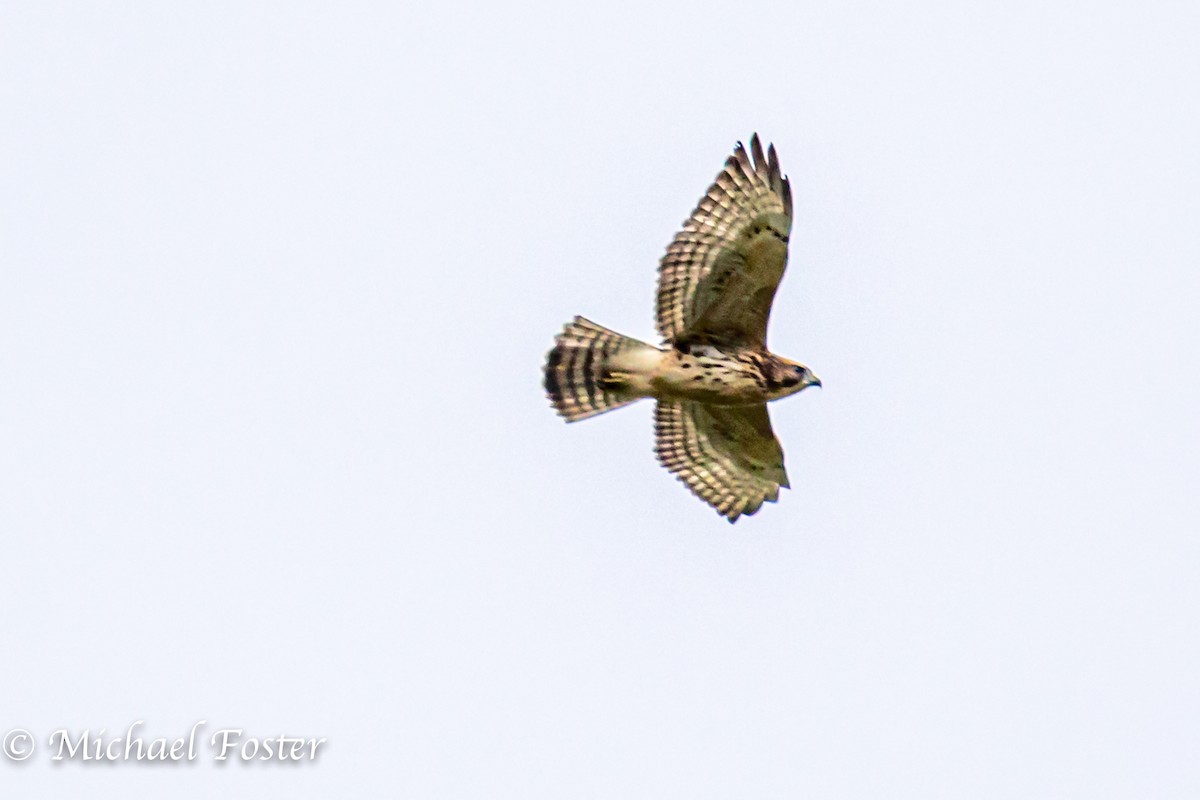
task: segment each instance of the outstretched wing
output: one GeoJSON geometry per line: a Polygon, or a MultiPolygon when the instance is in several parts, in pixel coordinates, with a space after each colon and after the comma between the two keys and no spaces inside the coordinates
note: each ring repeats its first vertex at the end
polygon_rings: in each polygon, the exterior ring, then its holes
{"type": "Polygon", "coordinates": [[[659,401],[656,410],[656,452],[661,463],[687,485],[692,492],[734,523],[740,515],[753,515],[764,503],[777,501],[779,488],[789,486],[782,449],[772,430],[766,405],[739,407],[714,406],[693,402],[659,401]]]}
{"type": "Polygon", "coordinates": [[[662,337],[673,342],[693,336],[706,336],[716,340],[765,347],[767,324],[773,298],[786,266],[788,241],[792,222],[792,201],[789,181],[782,176],[773,144],[765,157],[757,133],[750,140],[750,156],[740,141],[723,169],[668,248],[660,263],[657,299],[657,326],[662,337]]]}

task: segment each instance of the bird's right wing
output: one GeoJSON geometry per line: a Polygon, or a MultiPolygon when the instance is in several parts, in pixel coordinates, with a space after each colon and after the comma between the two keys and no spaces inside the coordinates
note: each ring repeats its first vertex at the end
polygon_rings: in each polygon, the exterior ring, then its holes
{"type": "Polygon", "coordinates": [[[779,488],[789,486],[782,449],[772,430],[766,405],[740,407],[714,406],[688,401],[659,401],[656,410],[656,452],[661,463],[687,485],[692,492],[734,523],[740,515],[753,515],[765,501],[777,501],[779,488]]]}
{"type": "Polygon", "coordinates": [[[765,348],[768,318],[773,300],[786,266],[792,218],[792,198],[788,179],[782,176],[773,144],[765,155],[757,133],[751,138],[750,153],[739,143],[723,169],[668,248],[660,263],[657,297],[657,323],[660,334],[667,340],[678,341],[699,337],[765,348]]]}

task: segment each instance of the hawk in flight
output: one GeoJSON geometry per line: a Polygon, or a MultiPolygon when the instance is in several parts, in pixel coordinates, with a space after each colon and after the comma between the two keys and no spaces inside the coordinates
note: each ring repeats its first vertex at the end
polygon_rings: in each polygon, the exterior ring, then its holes
{"type": "Polygon", "coordinates": [[[756,133],[748,150],[740,143],[660,261],[657,295],[657,328],[664,340],[661,348],[635,340],[578,316],[563,328],[544,365],[544,386],[555,409],[569,422],[585,419],[649,396],[656,400],[656,453],[662,465],[731,522],[756,512],[765,501],[777,501],[780,487],[789,487],[782,449],[772,430],[766,403],[822,384],[808,367],[771,353],[767,347],[767,326],[772,302],[786,266],[793,208],[789,180],[782,176],[773,144],[765,153],[756,133]]]}

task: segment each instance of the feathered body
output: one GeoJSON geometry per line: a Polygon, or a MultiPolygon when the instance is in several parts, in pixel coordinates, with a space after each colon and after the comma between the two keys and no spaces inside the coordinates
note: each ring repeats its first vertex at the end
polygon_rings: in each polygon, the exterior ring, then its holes
{"type": "Polygon", "coordinates": [[[752,158],[740,144],[671,245],[660,263],[657,317],[664,344],[660,348],[625,336],[578,316],[563,328],[547,358],[543,383],[555,408],[567,421],[580,421],[645,397],[657,399],[657,452],[661,462],[731,522],[778,498],[778,488],[788,486],[782,451],[772,431],[765,404],[821,383],[805,366],[770,353],[766,345],[766,329],[773,298],[786,266],[792,209],[790,186],[781,174],[773,146],[765,157],[757,135],[751,138],[752,158]]]}

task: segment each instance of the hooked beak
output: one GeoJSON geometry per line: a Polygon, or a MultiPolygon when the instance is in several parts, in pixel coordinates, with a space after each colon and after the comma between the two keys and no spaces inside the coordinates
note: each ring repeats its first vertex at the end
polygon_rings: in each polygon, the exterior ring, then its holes
{"type": "Polygon", "coordinates": [[[819,388],[822,386],[820,379],[814,374],[811,379],[807,383],[808,386],[815,386],[819,388]]]}

